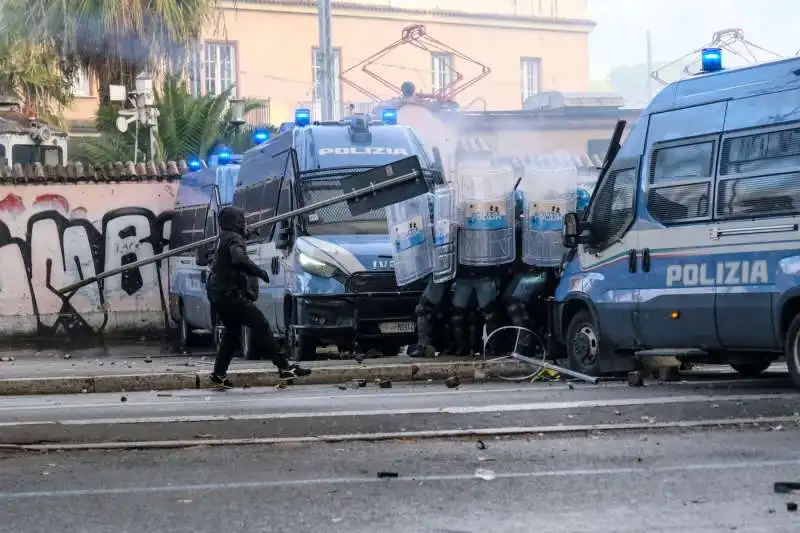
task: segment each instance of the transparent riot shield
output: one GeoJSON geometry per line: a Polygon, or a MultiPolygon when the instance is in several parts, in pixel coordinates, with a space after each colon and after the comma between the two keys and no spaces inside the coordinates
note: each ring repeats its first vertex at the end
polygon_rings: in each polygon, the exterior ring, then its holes
{"type": "Polygon", "coordinates": [[[440,283],[450,281],[455,277],[457,269],[457,242],[458,226],[456,222],[456,198],[455,189],[451,184],[435,187],[433,194],[433,219],[434,223],[433,242],[433,282],[440,283]]]}
{"type": "Polygon", "coordinates": [[[459,263],[468,266],[492,266],[510,263],[515,260],[515,211],[514,188],[516,179],[511,166],[497,166],[486,168],[463,168],[458,171],[457,185],[459,225],[458,246],[459,263]]]}
{"type": "Polygon", "coordinates": [[[575,210],[578,181],[578,173],[574,162],[566,158],[552,157],[554,158],[538,158],[528,165],[522,183],[525,205],[523,239],[523,261],[531,266],[551,267],[560,265],[565,250],[562,243],[563,215],[575,210]]]}
{"type": "Polygon", "coordinates": [[[424,194],[387,207],[386,212],[392,246],[395,273],[398,286],[408,285],[428,275],[433,271],[431,215],[430,200],[430,194],[424,194]]]}

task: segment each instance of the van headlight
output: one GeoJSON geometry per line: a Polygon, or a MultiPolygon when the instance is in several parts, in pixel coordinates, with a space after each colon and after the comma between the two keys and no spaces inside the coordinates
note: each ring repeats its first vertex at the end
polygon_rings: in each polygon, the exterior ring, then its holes
{"type": "Polygon", "coordinates": [[[326,278],[331,278],[335,276],[339,270],[338,268],[327,263],[311,257],[301,252],[297,252],[297,262],[304,271],[310,274],[326,278]]]}

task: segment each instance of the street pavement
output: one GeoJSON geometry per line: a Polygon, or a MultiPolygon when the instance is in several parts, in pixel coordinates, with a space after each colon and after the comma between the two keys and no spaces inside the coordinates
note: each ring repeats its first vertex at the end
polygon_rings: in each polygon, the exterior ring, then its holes
{"type": "Polygon", "coordinates": [[[225,392],[198,390],[130,393],[8,397],[0,398],[0,443],[12,445],[165,441],[204,442],[253,439],[268,440],[348,440],[364,435],[417,436],[446,431],[450,436],[488,432],[500,434],[602,431],[607,424],[617,428],[668,428],[683,424],[696,425],[719,421],[730,424],[740,421],[778,425],[796,422],[800,408],[797,394],[785,372],[770,372],[760,379],[741,380],[730,374],[688,374],[683,381],[668,383],[650,381],[642,388],[629,387],[623,382],[609,382],[596,385],[564,383],[465,382],[455,390],[436,382],[402,383],[386,390],[371,382],[362,387],[354,381],[343,385],[236,389],[225,392]]]}
{"type": "Polygon", "coordinates": [[[800,430],[758,430],[698,431],[674,434],[638,433],[572,438],[486,439],[482,445],[474,439],[220,447],[199,446],[176,450],[94,451],[54,453],[8,452],[0,456],[0,532],[27,533],[200,533],[213,532],[470,533],[589,532],[593,533],[698,532],[794,533],[800,530],[800,514],[787,511],[787,504],[799,497],[773,493],[773,482],[800,480],[800,458],[797,453],[800,430]],[[396,478],[379,478],[379,472],[397,474],[396,478]]]}

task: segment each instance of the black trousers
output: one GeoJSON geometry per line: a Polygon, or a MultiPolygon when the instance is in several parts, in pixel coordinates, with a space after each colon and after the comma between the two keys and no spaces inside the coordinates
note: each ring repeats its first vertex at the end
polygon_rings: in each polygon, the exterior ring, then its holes
{"type": "Polygon", "coordinates": [[[214,373],[219,376],[225,376],[232,359],[240,347],[239,333],[245,325],[250,329],[251,350],[255,350],[272,360],[273,364],[281,370],[289,368],[289,362],[274,339],[272,330],[268,321],[252,301],[242,298],[216,298],[214,303],[220,320],[226,329],[226,335],[224,336],[215,360],[214,373]]]}

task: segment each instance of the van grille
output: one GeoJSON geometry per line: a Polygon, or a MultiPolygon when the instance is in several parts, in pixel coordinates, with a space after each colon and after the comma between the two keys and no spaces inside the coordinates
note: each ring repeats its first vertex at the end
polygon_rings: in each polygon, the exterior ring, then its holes
{"type": "Polygon", "coordinates": [[[348,293],[389,292],[408,292],[423,291],[427,284],[427,280],[423,279],[402,287],[397,286],[396,280],[394,272],[367,272],[363,273],[357,273],[350,276],[345,283],[345,288],[348,293]]]}

